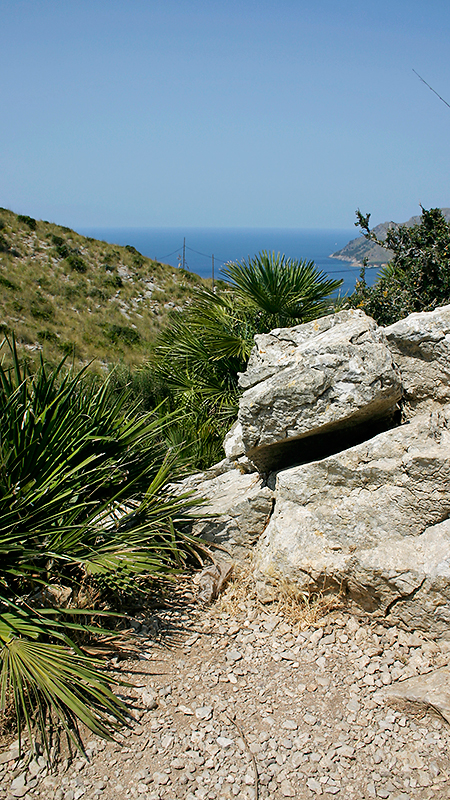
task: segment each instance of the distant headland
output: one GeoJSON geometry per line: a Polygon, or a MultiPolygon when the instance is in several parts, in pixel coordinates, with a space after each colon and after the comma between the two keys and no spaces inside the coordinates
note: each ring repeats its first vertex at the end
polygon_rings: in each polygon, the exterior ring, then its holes
{"type": "MultiPolygon", "coordinates": [[[[344,248],[331,254],[330,257],[344,261],[348,261],[357,266],[362,266],[364,257],[368,259],[367,264],[370,266],[382,266],[388,263],[393,255],[392,251],[388,250],[373,242],[366,240],[362,235],[350,241],[344,248]]],[[[421,218],[420,216],[414,216],[404,223],[396,223],[392,221],[384,222],[373,228],[373,231],[379,240],[384,240],[389,229],[403,224],[410,227],[419,223],[421,218]]],[[[450,222],[450,208],[442,208],[441,210],[446,219],[450,222]]]]}

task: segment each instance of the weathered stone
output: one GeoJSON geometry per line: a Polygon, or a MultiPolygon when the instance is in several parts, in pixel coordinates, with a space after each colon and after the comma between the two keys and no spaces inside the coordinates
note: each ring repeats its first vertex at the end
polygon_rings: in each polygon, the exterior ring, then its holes
{"type": "MultiPolygon", "coordinates": [[[[277,329],[268,334],[255,337],[256,345],[252,352],[246,373],[240,376],[240,384],[245,390],[239,405],[239,418],[246,455],[263,471],[282,465],[289,445],[289,462],[309,460],[311,449],[319,446],[316,442],[299,442],[313,435],[326,437],[320,446],[329,446],[331,434],[339,430],[352,428],[355,434],[357,426],[391,414],[401,396],[400,373],[395,366],[382,329],[360,310],[340,312],[291,329],[277,329]]],[[[360,431],[359,440],[368,437],[360,431]]]]}
{"type": "Polygon", "coordinates": [[[429,673],[405,680],[400,683],[393,684],[379,693],[379,698],[388,698],[394,700],[405,700],[410,702],[423,704],[437,710],[450,724],[450,667],[444,667],[429,673]]]}
{"type": "Polygon", "coordinates": [[[438,308],[431,312],[414,313],[385,329],[385,334],[394,359],[401,371],[404,396],[407,411],[410,415],[417,412],[420,407],[450,402],[450,305],[438,308]]]}
{"type": "Polygon", "coordinates": [[[226,435],[223,444],[224,451],[229,462],[233,467],[237,468],[243,473],[250,473],[256,471],[256,467],[245,454],[245,447],[242,438],[242,427],[239,421],[236,421],[230,430],[226,435]]]}
{"type": "Polygon", "coordinates": [[[238,469],[232,469],[209,480],[199,481],[196,486],[199,495],[207,499],[207,503],[202,507],[205,517],[194,524],[193,533],[208,541],[222,545],[235,557],[239,556],[257,540],[267,524],[273,505],[273,492],[258,474],[242,474],[238,469]]]}
{"type": "Polygon", "coordinates": [[[242,439],[242,426],[237,420],[226,435],[223,444],[224,449],[226,456],[230,461],[234,461],[245,455],[245,448],[242,439]]]}
{"type": "Polygon", "coordinates": [[[437,635],[446,635],[450,629],[450,522],[443,522],[450,515],[450,432],[447,427],[450,411],[449,405],[439,413],[420,415],[408,424],[383,433],[364,443],[325,459],[279,472],[276,481],[276,504],[273,516],[255,551],[258,577],[270,580],[279,576],[292,581],[303,590],[346,590],[356,602],[369,611],[380,610],[396,622],[437,635]]]}

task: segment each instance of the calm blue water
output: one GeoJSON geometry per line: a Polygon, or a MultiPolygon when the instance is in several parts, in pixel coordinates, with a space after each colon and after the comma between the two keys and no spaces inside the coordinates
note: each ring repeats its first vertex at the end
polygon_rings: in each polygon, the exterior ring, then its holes
{"type": "Polygon", "coordinates": [[[341,293],[352,291],[360,270],[349,263],[329,258],[330,253],[337,251],[356,235],[355,229],[337,229],[239,228],[96,228],[79,229],[82,234],[111,243],[123,245],[130,244],[144,255],[174,266],[181,265],[184,237],[186,242],[186,267],[204,277],[211,277],[212,259],[214,253],[216,277],[220,277],[220,269],[227,261],[238,261],[266,250],[284,253],[286,256],[314,261],[318,268],[334,278],[344,278],[341,293]]]}

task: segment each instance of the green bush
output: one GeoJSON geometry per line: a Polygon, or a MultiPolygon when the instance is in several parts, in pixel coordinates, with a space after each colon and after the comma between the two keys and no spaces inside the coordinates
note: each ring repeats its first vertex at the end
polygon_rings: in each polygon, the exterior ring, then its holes
{"type": "Polygon", "coordinates": [[[83,274],[87,272],[87,266],[85,262],[76,252],[72,251],[66,258],[67,262],[72,269],[77,272],[83,274]]]}
{"type": "Polygon", "coordinates": [[[37,224],[36,220],[27,215],[18,215],[17,220],[18,218],[18,221],[23,223],[27,225],[32,231],[36,230],[37,224]]]}
{"type": "Polygon", "coordinates": [[[428,311],[450,302],[450,225],[437,207],[426,211],[423,207],[420,222],[413,226],[400,225],[389,229],[385,240],[378,240],[369,227],[370,214],[364,215],[357,211],[357,224],[367,239],[393,251],[394,255],[390,263],[382,269],[373,287],[366,286],[364,267],[356,286],[355,291],[349,299],[350,305],[362,309],[383,326],[389,325],[413,312],[428,311]]]}
{"type": "Polygon", "coordinates": [[[139,332],[133,328],[126,326],[122,326],[115,324],[111,324],[107,326],[106,325],[104,330],[106,335],[111,342],[115,344],[121,342],[128,345],[132,345],[138,343],[141,339],[139,332]]]}
{"type": "Polygon", "coordinates": [[[198,551],[199,543],[182,532],[195,503],[189,496],[173,496],[167,482],[177,476],[176,455],[163,447],[163,429],[169,420],[142,413],[129,404],[126,392],[113,392],[109,380],[100,383],[86,379],[86,372],[64,372],[64,362],[52,370],[42,362],[34,374],[21,364],[13,341],[10,345],[11,370],[0,364],[0,666],[0,699],[3,709],[13,702],[20,731],[23,720],[31,732],[36,725],[45,742],[53,716],[80,747],[79,720],[97,734],[107,737],[126,719],[126,708],[113,694],[101,665],[83,653],[83,638],[103,631],[85,620],[102,613],[102,598],[107,590],[109,601],[122,593],[135,593],[151,579],[177,570],[198,551]],[[100,597],[95,608],[78,610],[78,596],[89,594],[100,597]],[[65,603],[54,599],[65,595],[65,603]]]}
{"type": "Polygon", "coordinates": [[[6,288],[14,290],[15,289],[17,289],[17,286],[8,279],[2,275],[0,275],[0,286],[2,286],[6,288]]]}

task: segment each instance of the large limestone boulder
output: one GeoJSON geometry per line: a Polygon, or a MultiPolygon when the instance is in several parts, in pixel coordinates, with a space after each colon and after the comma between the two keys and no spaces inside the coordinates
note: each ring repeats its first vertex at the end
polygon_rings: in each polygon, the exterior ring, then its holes
{"type": "Polygon", "coordinates": [[[431,312],[414,313],[385,329],[385,335],[394,359],[401,372],[404,397],[404,406],[406,413],[410,416],[427,407],[450,402],[450,305],[438,308],[431,312]]]}
{"type": "Polygon", "coordinates": [[[450,434],[450,406],[444,406],[441,411],[419,415],[407,424],[382,433],[365,442],[326,458],[279,472],[276,478],[274,514],[256,548],[256,564],[259,577],[270,583],[281,576],[307,591],[343,591],[367,611],[378,611],[396,623],[425,630],[436,636],[450,635],[450,434]]]}
{"type": "Polygon", "coordinates": [[[382,329],[361,311],[351,309],[289,329],[277,329],[266,335],[257,335],[246,373],[240,376],[240,384],[244,391],[239,408],[239,430],[247,457],[262,471],[269,471],[288,463],[297,463],[311,458],[311,449],[327,447],[336,432],[350,431],[333,445],[333,449],[341,449],[367,437],[366,425],[375,421],[390,419],[401,396],[401,380],[399,371],[394,363],[382,329]],[[314,435],[314,444],[304,440],[314,435]]]}

